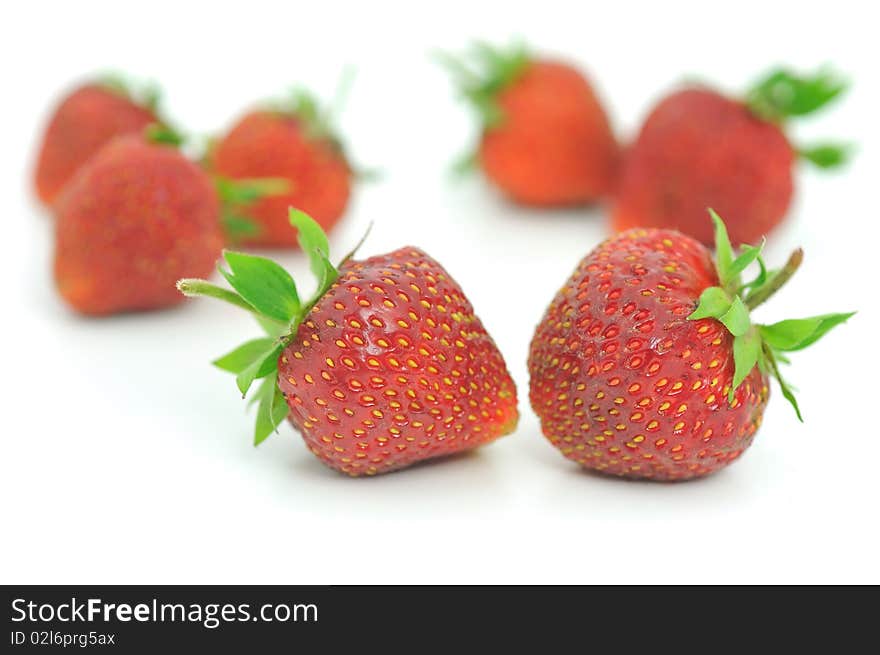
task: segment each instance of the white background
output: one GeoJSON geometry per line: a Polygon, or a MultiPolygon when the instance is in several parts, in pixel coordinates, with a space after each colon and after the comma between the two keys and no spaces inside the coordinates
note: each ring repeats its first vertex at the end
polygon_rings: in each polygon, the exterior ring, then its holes
{"type": "MultiPolygon", "coordinates": [[[[0,54],[4,84],[0,177],[4,182],[2,439],[0,447],[0,582],[40,583],[745,582],[879,582],[877,509],[880,449],[877,339],[878,101],[876,24],[866,3],[527,3],[384,3],[246,3],[16,3],[6,8],[0,54]],[[382,181],[362,186],[331,244],[342,254],[374,220],[365,256],[409,244],[425,247],[459,280],[506,357],[520,390],[522,420],[517,433],[473,454],[372,479],[347,479],[319,464],[288,425],[257,450],[232,378],[208,366],[209,359],[257,332],[250,319],[216,302],[203,301],[165,312],[95,321],[74,316],[56,297],[51,282],[51,222],[29,193],[35,143],[54,98],[83,74],[110,67],[161,80],[173,118],[199,133],[219,131],[250,104],[301,82],[327,98],[348,62],[360,71],[341,124],[357,162],[382,169],[382,181]],[[838,106],[792,130],[799,139],[835,137],[859,143],[858,157],[843,174],[821,175],[802,167],[790,220],[769,242],[769,260],[779,262],[799,243],[807,250],[806,267],[760,316],[766,320],[858,308],[857,318],[796,359],[789,375],[799,388],[806,423],[801,426],[776,390],[754,446],[733,466],[702,481],[673,485],[626,482],[583,473],[545,442],[527,402],[526,355],[532,329],[573,266],[606,234],[605,211],[534,212],[502,202],[480,179],[451,182],[447,165],[469,145],[474,123],[429,55],[434,48],[460,49],[474,36],[498,42],[519,34],[538,50],[568,57],[586,68],[606,102],[619,136],[630,136],[657,97],[685,77],[705,78],[734,93],[775,63],[810,68],[829,61],[854,79],[853,89],[838,106]]],[[[304,280],[307,268],[300,254],[282,254],[282,261],[304,280]]]]}

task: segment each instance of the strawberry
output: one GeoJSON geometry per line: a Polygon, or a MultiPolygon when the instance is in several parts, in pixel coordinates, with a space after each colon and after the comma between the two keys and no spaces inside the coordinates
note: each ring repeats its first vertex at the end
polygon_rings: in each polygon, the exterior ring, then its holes
{"type": "MultiPolygon", "coordinates": [[[[114,139],[83,166],[65,188],[55,207],[56,222],[55,278],[60,295],[77,311],[95,316],[128,311],[153,309],[178,303],[181,299],[175,288],[175,282],[183,275],[203,275],[211,272],[223,246],[219,220],[219,203],[211,180],[199,167],[184,157],[174,146],[148,141],[144,136],[130,135],[114,139]]],[[[169,134],[153,132],[152,139],[170,139],[169,134]]]]}
{"type": "Polygon", "coordinates": [[[453,58],[446,58],[462,94],[475,108],[481,121],[481,136],[474,158],[490,181],[512,200],[521,204],[547,207],[579,205],[596,201],[610,191],[616,167],[618,148],[606,115],[590,84],[580,71],[565,63],[535,58],[519,45],[505,52],[485,45],[477,45],[475,63],[470,67],[453,58]]]}
{"type": "Polygon", "coordinates": [[[707,205],[734,219],[728,226],[734,244],[756,242],[784,219],[793,193],[792,169],[798,157],[826,169],[844,162],[846,148],[830,144],[798,149],[791,144],[784,130],[789,120],[818,110],[839,96],[846,85],[836,77],[823,71],[813,77],[798,77],[784,70],[768,75],[742,100],[728,98],[708,88],[688,88],[664,98],[648,116],[635,143],[630,147],[622,166],[611,223],[618,232],[638,226],[677,229],[693,236],[709,246],[713,232],[704,215],[707,205]]]}
{"type": "Polygon", "coordinates": [[[624,477],[680,480],[707,475],[734,461],[753,441],[768,399],[769,376],[775,379],[801,419],[795,398],[779,372],[779,363],[787,363],[786,352],[803,349],[853,314],[830,314],[763,325],[751,323],[750,314],[789,279],[802,260],[800,249],[777,273],[766,270],[759,247],[747,246],[735,255],[722,220],[712,211],[716,234],[716,260],[700,242],[677,231],[637,228],[610,238],[585,257],[554,299],[534,335],[529,354],[530,402],[540,419],[543,433],[565,456],[590,469],[624,477]],[[761,270],[749,283],[742,283],[741,273],[755,261],[761,270]]]}
{"type": "Polygon", "coordinates": [[[107,143],[117,136],[142,132],[149,124],[161,122],[157,115],[158,96],[155,88],[137,92],[129,86],[113,77],[78,87],[64,98],[54,112],[46,129],[39,152],[35,174],[35,186],[38,197],[45,205],[51,205],[75,172],[107,143]]]}
{"type": "Polygon", "coordinates": [[[359,261],[347,255],[337,268],[328,261],[328,240],[318,224],[304,213],[290,209],[290,221],[319,281],[314,297],[301,302],[294,280],[284,269],[269,259],[226,250],[224,257],[230,270],[220,270],[234,291],[199,280],[181,280],[177,286],[185,296],[213,296],[253,313],[269,336],[251,340],[214,362],[218,367],[235,374],[239,390],[245,395],[257,378],[263,380],[254,398],[259,401],[253,442],[260,444],[287,418],[302,435],[309,449],[328,466],[351,476],[371,475],[396,470],[426,459],[448,455],[484,445],[513,431],[518,418],[515,387],[502,356],[459,286],[439,263],[417,248],[409,247],[359,261]]]}
{"type": "Polygon", "coordinates": [[[251,246],[292,247],[297,244],[295,231],[291,230],[286,218],[288,206],[302,207],[328,232],[341,218],[349,201],[353,173],[340,140],[334,133],[330,112],[323,110],[309,94],[299,91],[290,101],[250,112],[240,119],[227,134],[214,143],[207,163],[213,174],[235,181],[258,179],[278,180],[284,185],[279,189],[273,184],[248,198],[225,197],[224,223],[231,242],[251,246]]]}

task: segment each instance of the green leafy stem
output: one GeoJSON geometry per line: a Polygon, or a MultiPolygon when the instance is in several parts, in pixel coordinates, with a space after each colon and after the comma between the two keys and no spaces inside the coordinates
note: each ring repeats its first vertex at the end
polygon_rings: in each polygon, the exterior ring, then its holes
{"type": "MultiPolygon", "coordinates": [[[[849,86],[849,82],[829,69],[822,69],[811,75],[798,75],[786,69],[780,69],[769,72],[749,90],[746,96],[746,103],[753,113],[764,120],[779,124],[783,124],[791,119],[811,114],[825,107],[841,96],[849,86]]],[[[828,169],[840,166],[847,162],[853,150],[851,144],[829,142],[816,145],[797,147],[797,154],[803,159],[822,169],[828,169]]]]}
{"type": "Polygon", "coordinates": [[[478,114],[485,128],[497,127],[503,120],[503,113],[497,101],[498,94],[508,87],[520,77],[530,62],[530,54],[522,43],[516,43],[506,49],[498,48],[484,42],[475,42],[466,56],[458,57],[442,52],[436,54],[436,58],[450,73],[462,97],[469,102],[478,114]]]}
{"type": "Polygon", "coordinates": [[[154,144],[170,146],[176,148],[181,146],[186,142],[187,136],[180,132],[176,129],[164,123],[152,123],[145,128],[144,133],[144,138],[149,142],[154,144]]]}
{"type": "Polygon", "coordinates": [[[178,147],[187,142],[189,135],[173,123],[168,117],[163,107],[161,87],[153,80],[145,81],[137,80],[132,77],[119,72],[106,72],[98,77],[96,84],[103,89],[126,99],[133,103],[150,111],[156,118],[157,122],[148,125],[144,132],[144,137],[150,142],[163,145],[178,147]]]}
{"type": "Polygon", "coordinates": [[[338,126],[339,118],[345,106],[356,76],[356,68],[347,65],[343,70],[336,85],[336,89],[330,102],[326,104],[322,103],[315,94],[301,87],[293,88],[287,96],[268,102],[266,108],[271,112],[296,119],[301,126],[307,139],[328,143],[346,162],[350,171],[359,181],[366,182],[375,181],[380,175],[380,171],[375,168],[352,163],[340,136],[338,126]]]}
{"type": "MultiPolygon", "coordinates": [[[[505,118],[504,113],[498,101],[499,94],[521,77],[531,61],[531,56],[524,44],[518,42],[506,48],[498,48],[484,42],[475,42],[464,56],[457,56],[444,52],[435,53],[435,58],[450,74],[461,97],[473,108],[479,119],[483,130],[496,128],[502,125],[505,118]]],[[[457,176],[472,171],[477,161],[476,148],[461,156],[453,165],[453,171],[457,176]]]]}
{"type": "Polygon", "coordinates": [[[765,302],[789,280],[798,269],[803,259],[803,252],[800,248],[793,252],[784,266],[777,270],[768,270],[762,258],[763,243],[758,246],[745,245],[736,253],[732,248],[724,222],[713,209],[708,210],[715,226],[716,267],[720,285],[706,288],[702,293],[695,311],[688,316],[689,320],[712,318],[719,321],[733,336],[734,377],[728,396],[729,403],[733,401],[734,392],[757,365],[762,372],[775,377],[781,388],[783,395],[792,405],[799,419],[804,420],[791,388],[779,372],[779,363],[789,363],[784,353],[801,350],[814,343],[834,327],[848,320],[855,312],[827,314],[800,319],[789,319],[770,324],[753,324],[750,312],[765,302]],[[759,269],[755,278],[744,284],[741,275],[754,263],[759,269]]]}
{"type": "Polygon", "coordinates": [[[137,80],[130,76],[117,71],[108,71],[99,76],[97,82],[99,86],[155,113],[159,113],[162,99],[162,89],[156,82],[151,80],[147,81],[137,80]]]}
{"type": "MultiPolygon", "coordinates": [[[[257,380],[263,380],[252,401],[258,403],[254,437],[255,446],[265,440],[288,415],[289,409],[277,385],[278,359],[309,311],[339,277],[339,268],[330,262],[327,236],[316,222],[304,212],[291,208],[289,213],[290,224],[298,231],[298,242],[309,258],[311,270],[318,282],[315,293],[305,301],[301,299],[294,279],[284,268],[270,259],[234,251],[224,251],[223,257],[228,268],[218,269],[232,289],[223,288],[203,279],[181,279],[176,286],[186,296],[205,296],[221,300],[252,313],[263,329],[266,336],[250,340],[212,362],[219,368],[235,375],[237,387],[244,398],[257,380]]],[[[353,255],[353,251],[343,259],[342,264],[353,255]]]]}
{"type": "Polygon", "coordinates": [[[229,240],[234,243],[261,235],[261,226],[248,213],[249,206],[266,197],[286,195],[292,191],[294,186],[289,179],[277,177],[231,179],[215,174],[214,183],[221,202],[221,224],[229,240]]]}

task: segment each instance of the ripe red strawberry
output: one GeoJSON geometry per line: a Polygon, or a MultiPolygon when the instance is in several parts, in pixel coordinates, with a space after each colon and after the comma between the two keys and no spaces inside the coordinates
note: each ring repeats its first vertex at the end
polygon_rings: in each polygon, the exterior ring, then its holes
{"type": "Polygon", "coordinates": [[[590,84],[578,70],[564,63],[534,58],[519,46],[505,52],[481,44],[476,50],[476,71],[455,60],[449,60],[462,94],[477,109],[481,122],[481,136],[475,157],[488,179],[514,201],[525,205],[544,206],[569,206],[593,202],[607,194],[611,189],[618,157],[618,148],[606,115],[590,84]]]}
{"type": "Polygon", "coordinates": [[[113,140],[83,166],[66,187],[56,205],[56,223],[55,278],[59,292],[74,309],[85,314],[103,315],[127,311],[154,309],[178,303],[182,299],[174,287],[181,275],[204,275],[211,272],[223,246],[219,220],[219,204],[212,181],[201,169],[182,155],[175,147],[149,142],[143,137],[129,135],[113,140]]]}
{"type": "Polygon", "coordinates": [[[489,443],[511,432],[517,423],[516,389],[501,355],[461,289],[440,264],[419,249],[408,247],[364,260],[344,258],[338,269],[328,262],[328,240],[318,225],[306,213],[290,210],[290,222],[298,229],[300,246],[308,255],[319,284],[315,296],[301,302],[291,275],[271,260],[230,251],[224,252],[229,271],[221,271],[235,291],[225,290],[202,280],[181,280],[178,286],[183,294],[214,296],[252,312],[269,335],[248,342],[215,362],[218,367],[236,374],[239,389],[244,395],[257,378],[264,378],[255,398],[259,399],[254,444],[265,440],[286,416],[301,433],[309,449],[327,465],[351,476],[370,475],[399,469],[426,459],[449,455],[489,443]]]}
{"type": "Polygon", "coordinates": [[[64,186],[79,168],[113,138],[126,134],[141,133],[150,124],[160,122],[156,114],[156,91],[145,93],[141,99],[126,86],[115,80],[106,80],[81,86],[65,97],[54,112],[46,129],[39,152],[35,174],[35,189],[40,200],[47,205],[52,204],[64,186]]]}
{"type": "Polygon", "coordinates": [[[734,461],[752,442],[768,398],[769,375],[777,378],[783,393],[801,417],[795,399],[778,372],[778,362],[787,362],[783,353],[803,349],[853,314],[832,314],[765,325],[751,324],[749,313],[783,285],[799,265],[802,253],[798,250],[780,272],[766,271],[758,248],[747,246],[735,257],[722,222],[715,213],[717,259],[714,264],[708,250],[692,238],[675,231],[636,228],[609,239],[584,258],[550,306],[535,333],[529,355],[531,405],[540,418],[544,435],[567,457],[590,469],[625,477],[679,480],[707,475],[734,461]],[[755,260],[761,269],[755,280],[743,285],[739,275],[755,260]]]}
{"type": "Polygon", "coordinates": [[[756,242],[783,220],[790,204],[793,189],[792,170],[798,156],[826,169],[843,163],[846,150],[833,144],[800,149],[791,146],[784,129],[788,120],[820,109],[839,95],[846,85],[837,78],[825,72],[810,78],[800,78],[782,70],[767,77],[743,100],[728,98],[707,88],[690,88],[674,93],[659,103],[646,120],[637,139],[626,154],[621,170],[612,222],[618,232],[634,227],[654,227],[680,230],[710,245],[713,231],[705,218],[705,208],[710,205],[732,220],[729,225],[731,240],[736,244],[756,242]]]}
{"type": "Polygon", "coordinates": [[[231,242],[253,246],[292,247],[296,245],[296,233],[291,229],[286,217],[288,206],[302,207],[328,232],[341,218],[349,201],[353,173],[340,141],[334,133],[328,113],[320,108],[315,100],[305,93],[298,93],[291,103],[250,112],[240,119],[229,132],[215,143],[209,157],[208,166],[217,175],[237,181],[265,178],[287,181],[287,188],[279,192],[266,193],[239,203],[227,203],[224,219],[231,242]]]}

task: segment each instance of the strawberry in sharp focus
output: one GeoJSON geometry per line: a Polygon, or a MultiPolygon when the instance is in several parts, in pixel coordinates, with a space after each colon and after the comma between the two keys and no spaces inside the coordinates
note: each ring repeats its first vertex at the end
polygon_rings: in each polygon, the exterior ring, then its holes
{"type": "Polygon", "coordinates": [[[625,477],[681,480],[710,474],[732,462],[751,444],[767,403],[769,377],[776,377],[782,392],[801,416],[794,397],[779,373],[779,365],[787,362],[786,353],[804,348],[853,314],[832,314],[761,325],[751,323],[750,312],[765,301],[788,280],[801,262],[802,252],[797,250],[784,268],[774,272],[766,270],[758,247],[747,246],[735,255],[721,219],[712,211],[716,234],[716,261],[701,243],[677,231],[635,228],[606,241],[585,257],[551,304],[533,337],[529,358],[531,404],[540,419],[544,435],[569,458],[590,469],[625,477]],[[754,280],[744,284],[740,275],[753,262],[761,269],[754,280]]]}
{"type": "Polygon", "coordinates": [[[290,101],[250,112],[240,119],[227,134],[215,142],[206,163],[213,174],[232,181],[262,179],[277,180],[286,184],[279,190],[272,188],[251,198],[224,198],[224,221],[230,242],[243,245],[277,247],[293,247],[297,244],[295,231],[291,230],[286,217],[288,206],[300,207],[311,215],[328,232],[341,218],[348,204],[351,191],[353,173],[340,140],[333,129],[331,111],[323,109],[307,92],[297,92],[290,101]]]}
{"type": "Polygon", "coordinates": [[[446,58],[462,94],[477,110],[481,123],[481,134],[475,159],[489,180],[511,199],[525,205],[552,207],[580,205],[599,200],[611,190],[617,162],[618,147],[604,110],[590,84],[580,71],[564,63],[534,58],[520,46],[504,51],[478,44],[474,66],[470,67],[452,58],[446,58]]]}
{"type": "Polygon", "coordinates": [[[419,249],[408,247],[360,261],[347,256],[337,268],[329,262],[327,237],[313,220],[302,212],[290,209],[290,217],[319,284],[313,298],[301,301],[295,282],[285,270],[271,260],[229,251],[224,254],[229,270],[220,270],[235,291],[217,287],[203,280],[181,280],[178,285],[183,294],[217,297],[253,313],[268,335],[247,342],[214,363],[237,376],[238,389],[245,395],[257,378],[263,380],[254,398],[258,403],[254,441],[258,445],[287,418],[301,433],[309,449],[328,466],[354,477],[392,471],[426,459],[452,454],[486,444],[513,431],[518,418],[516,390],[503,358],[462,291],[441,265],[419,249]]]}
{"type": "Polygon", "coordinates": [[[107,143],[117,136],[142,132],[149,124],[161,122],[157,115],[158,94],[154,88],[139,91],[115,78],[108,78],[81,86],[65,97],[54,111],[43,137],[38,156],[34,183],[38,197],[45,205],[51,205],[75,172],[107,143]]]}
{"type": "Polygon", "coordinates": [[[689,88],[672,94],[659,103],[646,120],[635,143],[629,148],[622,165],[612,218],[613,227],[619,231],[635,227],[677,228],[710,246],[713,232],[705,217],[705,207],[712,206],[729,219],[730,238],[734,244],[755,243],[785,218],[793,193],[792,169],[798,157],[825,169],[844,163],[846,148],[830,144],[798,149],[791,144],[784,130],[789,120],[817,111],[840,95],[846,86],[840,79],[824,71],[812,77],[799,77],[783,70],[766,76],[743,100],[729,98],[707,88],[689,88]]]}
{"type": "Polygon", "coordinates": [[[212,181],[199,167],[186,158],[172,145],[149,140],[173,141],[168,133],[150,129],[150,137],[135,135],[119,137],[102,148],[71,180],[55,206],[56,219],[55,279],[60,294],[78,312],[95,315],[153,309],[175,304],[182,300],[175,287],[176,280],[185,275],[206,275],[212,271],[224,245],[219,220],[219,204],[212,181]]]}

